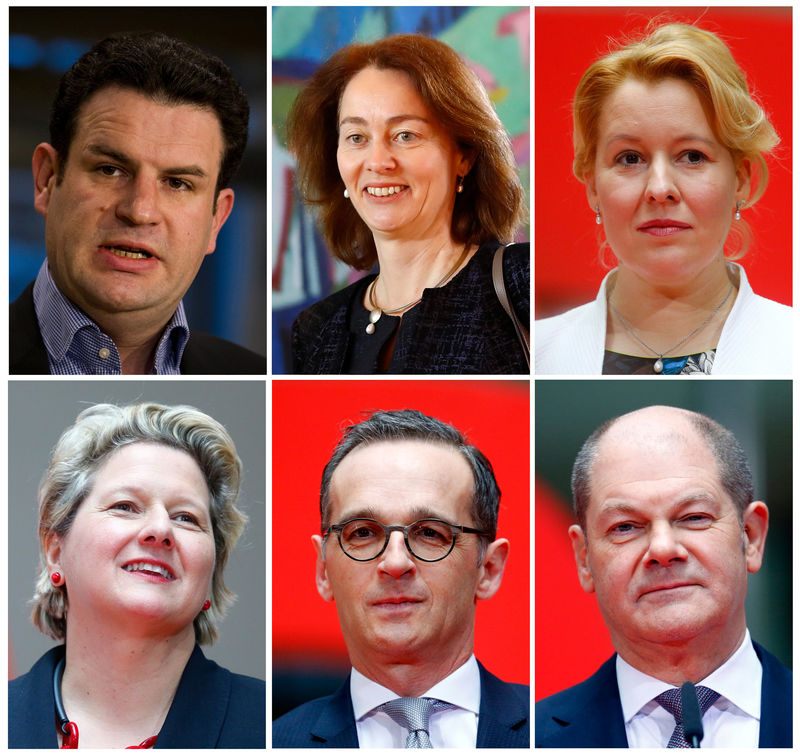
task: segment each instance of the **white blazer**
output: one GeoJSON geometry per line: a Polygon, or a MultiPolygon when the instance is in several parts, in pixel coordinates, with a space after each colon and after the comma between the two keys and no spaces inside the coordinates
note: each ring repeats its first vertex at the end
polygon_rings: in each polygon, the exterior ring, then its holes
{"type": "MultiPolygon", "coordinates": [[[[713,375],[756,375],[792,376],[792,308],[754,294],[749,284],[744,270],[740,265],[732,264],[739,274],[739,290],[734,304],[725,322],[717,347],[712,371],[713,375]]],[[[539,374],[602,374],[606,335],[606,286],[615,269],[604,278],[596,300],[556,316],[535,321],[535,352],[534,373],[539,374]]]]}

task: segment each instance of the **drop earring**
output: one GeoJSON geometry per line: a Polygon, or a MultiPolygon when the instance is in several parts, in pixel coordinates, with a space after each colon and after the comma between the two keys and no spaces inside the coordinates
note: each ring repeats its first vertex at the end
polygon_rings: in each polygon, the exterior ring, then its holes
{"type": "Polygon", "coordinates": [[[741,214],[740,210],[742,205],[742,201],[737,201],[736,204],[736,209],[734,217],[735,220],[741,220],[741,214]]]}
{"type": "Polygon", "coordinates": [[[462,176],[457,176],[457,181],[456,192],[458,193],[462,193],[464,189],[464,177],[462,176]]]}
{"type": "Polygon", "coordinates": [[[595,217],[596,223],[597,225],[601,225],[602,221],[601,216],[599,210],[599,205],[596,205],[595,207],[596,215],[596,219],[595,217]]]}

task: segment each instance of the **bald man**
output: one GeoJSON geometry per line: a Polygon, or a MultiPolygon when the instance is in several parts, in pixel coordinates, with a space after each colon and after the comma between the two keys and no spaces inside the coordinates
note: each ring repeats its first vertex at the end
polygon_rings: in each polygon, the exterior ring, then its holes
{"type": "Polygon", "coordinates": [[[761,567],[768,526],[768,506],[754,499],[752,476],[740,445],[728,430],[702,414],[656,405],[612,419],[598,428],[584,444],[575,461],[572,478],[573,499],[577,523],[569,528],[580,582],[585,592],[594,593],[617,652],[589,680],[536,703],[536,747],[685,747],[697,725],[683,719],[683,700],[678,687],[691,681],[698,701],[704,747],[783,747],[792,746],[792,675],[771,655],[751,640],[744,613],[748,575],[761,567]]]}

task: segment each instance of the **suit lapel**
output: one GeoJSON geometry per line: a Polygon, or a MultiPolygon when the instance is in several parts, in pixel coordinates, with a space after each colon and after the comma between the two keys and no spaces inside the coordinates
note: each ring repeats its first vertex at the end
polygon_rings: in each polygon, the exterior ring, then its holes
{"type": "Polygon", "coordinates": [[[503,682],[479,664],[481,683],[481,698],[477,737],[477,748],[530,748],[530,701],[525,702],[515,685],[503,682]]]}
{"type": "Polygon", "coordinates": [[[596,673],[580,684],[552,697],[545,703],[548,719],[542,721],[541,734],[538,721],[536,747],[579,747],[628,748],[618,688],[614,655],[602,665],[596,673]]]}
{"type": "Polygon", "coordinates": [[[316,745],[335,748],[358,748],[358,740],[350,692],[350,681],[349,676],[344,683],[328,701],[322,710],[319,716],[311,725],[311,735],[316,745]]]}
{"type": "Polygon", "coordinates": [[[792,747],[792,674],[773,656],[753,641],[754,648],[762,666],[761,705],[761,716],[759,730],[759,748],[792,747]]]}

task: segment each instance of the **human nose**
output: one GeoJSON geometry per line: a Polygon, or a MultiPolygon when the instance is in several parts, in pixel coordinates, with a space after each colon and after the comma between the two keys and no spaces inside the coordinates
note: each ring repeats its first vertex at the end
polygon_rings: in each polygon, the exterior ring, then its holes
{"type": "Polygon", "coordinates": [[[379,570],[383,573],[394,578],[398,578],[406,574],[414,571],[415,567],[414,559],[406,546],[403,532],[397,531],[391,532],[385,549],[379,559],[379,570]]]}
{"type": "Polygon", "coordinates": [[[154,507],[149,510],[144,520],[139,536],[140,544],[170,549],[174,546],[174,536],[171,521],[166,510],[158,507],[154,507]]]}
{"type": "Polygon", "coordinates": [[[648,175],[648,180],[646,189],[648,203],[655,204],[670,202],[678,202],[680,197],[672,167],[667,158],[653,158],[648,175]]]}
{"type": "Polygon", "coordinates": [[[160,216],[159,194],[157,181],[154,177],[143,174],[137,174],[121,189],[122,193],[117,203],[116,212],[119,218],[133,225],[144,225],[156,223],[160,216]]]}
{"type": "Polygon", "coordinates": [[[374,139],[370,144],[366,164],[367,169],[377,172],[384,172],[392,169],[397,165],[391,147],[379,139],[374,139]]]}
{"type": "Polygon", "coordinates": [[[647,550],[644,559],[645,565],[655,565],[668,566],[673,563],[687,560],[688,553],[677,537],[674,529],[667,521],[654,523],[650,530],[647,550]]]}

